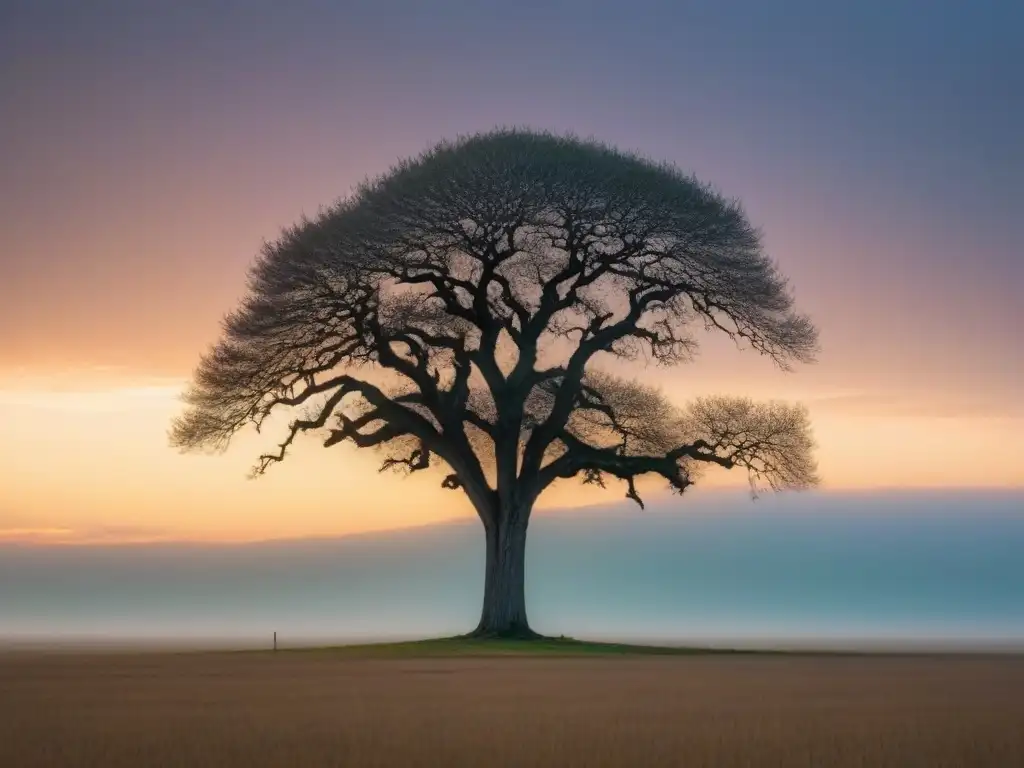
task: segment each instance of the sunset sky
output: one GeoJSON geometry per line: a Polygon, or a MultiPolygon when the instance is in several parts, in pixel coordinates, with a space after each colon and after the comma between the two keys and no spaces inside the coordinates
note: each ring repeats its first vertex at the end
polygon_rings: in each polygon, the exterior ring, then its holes
{"type": "MultiPolygon", "coordinates": [[[[1024,186],[1024,47],[1024,5],[1007,0],[787,2],[785,14],[761,0],[505,2],[170,2],[0,1],[0,541],[99,542],[163,539],[229,540],[321,535],[409,525],[471,514],[461,496],[439,489],[437,477],[377,475],[378,458],[346,446],[324,450],[311,438],[258,482],[245,472],[276,436],[243,435],[225,456],[179,456],[165,437],[190,371],[244,291],[246,269],[262,243],[298,217],[349,193],[355,183],[444,138],[511,124],[591,136],[691,170],[743,204],[822,335],[820,362],[783,375],[763,359],[712,339],[693,365],[645,372],[676,400],[713,392],[801,400],[812,412],[825,491],[938,487],[1024,487],[1024,186]]],[[[542,499],[547,508],[619,499],[618,486],[599,496],[570,484],[542,499]]],[[[711,486],[744,481],[712,475],[711,486]]]]}

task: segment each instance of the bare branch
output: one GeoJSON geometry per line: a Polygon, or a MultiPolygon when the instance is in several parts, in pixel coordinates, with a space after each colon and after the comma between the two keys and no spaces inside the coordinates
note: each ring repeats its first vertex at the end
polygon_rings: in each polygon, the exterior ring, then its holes
{"type": "Polygon", "coordinates": [[[440,463],[450,468],[441,485],[466,491],[486,524],[491,526],[510,505],[528,508],[553,479],[577,476],[599,485],[609,476],[625,481],[628,498],[643,506],[634,478],[653,472],[682,493],[704,465],[744,468],[756,487],[803,488],[816,482],[807,413],[789,406],[706,398],[681,411],[649,387],[600,374],[593,367],[600,358],[645,359],[668,367],[692,360],[700,328],[724,334],[786,367],[812,359],[818,342],[812,322],[795,311],[790,289],[739,205],[678,169],[575,138],[512,130],[480,135],[441,145],[362,185],[354,195],[291,227],[265,246],[250,271],[248,297],[225,320],[222,338],[199,362],[183,413],[171,428],[170,442],[183,450],[226,449],[233,435],[249,424],[262,430],[273,412],[322,404],[291,423],[276,450],[260,457],[255,475],[284,458],[299,433],[326,429],[325,446],[345,442],[386,451],[385,467],[419,471],[440,463]]]}

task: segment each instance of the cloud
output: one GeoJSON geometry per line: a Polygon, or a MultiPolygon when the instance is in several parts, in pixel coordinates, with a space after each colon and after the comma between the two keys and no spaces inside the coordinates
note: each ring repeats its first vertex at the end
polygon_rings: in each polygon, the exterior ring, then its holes
{"type": "Polygon", "coordinates": [[[0,542],[24,542],[28,543],[39,542],[54,543],[54,540],[63,540],[74,535],[75,531],[69,528],[49,527],[13,527],[11,528],[0,528],[0,542]]]}
{"type": "Polygon", "coordinates": [[[163,381],[159,383],[151,382],[146,384],[100,389],[83,388],[79,390],[35,388],[0,388],[0,407],[9,407],[78,412],[107,412],[143,409],[155,407],[163,408],[176,403],[185,383],[179,380],[163,381]]]}
{"type": "Polygon", "coordinates": [[[176,385],[184,383],[183,378],[152,374],[144,371],[134,370],[122,365],[98,364],[82,366],[68,366],[56,369],[42,369],[23,366],[0,368],[0,389],[19,391],[91,391],[125,387],[176,385]]]}
{"type": "Polygon", "coordinates": [[[0,528],[0,544],[8,543],[42,545],[95,544],[138,544],[162,542],[180,539],[164,529],[144,526],[118,525],[96,525],[78,528],[53,526],[19,527],[0,528]]]}
{"type": "Polygon", "coordinates": [[[1003,399],[971,393],[901,392],[885,392],[862,390],[851,390],[817,394],[809,393],[801,397],[789,397],[807,403],[810,408],[833,411],[846,415],[921,418],[1024,418],[1024,404],[1017,400],[1003,399]]]}

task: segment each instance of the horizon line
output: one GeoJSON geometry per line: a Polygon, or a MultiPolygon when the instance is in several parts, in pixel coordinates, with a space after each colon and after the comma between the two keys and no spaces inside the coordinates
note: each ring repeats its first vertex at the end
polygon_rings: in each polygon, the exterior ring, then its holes
{"type": "MultiPolygon", "coordinates": [[[[118,536],[114,533],[107,538],[62,526],[0,528],[0,548],[49,549],[61,548],[186,546],[199,547],[237,547],[280,543],[325,542],[476,524],[480,521],[474,516],[466,514],[420,523],[322,534],[267,536],[248,538],[229,537],[159,536],[118,536]]],[[[767,498],[772,499],[786,495],[813,496],[837,498],[876,497],[907,497],[932,498],[937,494],[956,496],[1021,496],[1024,502],[1024,485],[1012,486],[930,486],[821,489],[784,492],[765,492],[754,498],[748,490],[731,487],[713,487],[702,491],[720,501],[724,498],[746,502],[751,509],[767,498]]],[[[621,500],[577,506],[563,506],[537,509],[534,513],[546,517],[579,517],[591,513],[603,514],[628,512],[647,517],[654,515],[684,515],[694,510],[694,501],[684,500],[678,504],[683,510],[669,509],[672,496],[662,496],[649,502],[645,510],[637,510],[621,500]]]]}

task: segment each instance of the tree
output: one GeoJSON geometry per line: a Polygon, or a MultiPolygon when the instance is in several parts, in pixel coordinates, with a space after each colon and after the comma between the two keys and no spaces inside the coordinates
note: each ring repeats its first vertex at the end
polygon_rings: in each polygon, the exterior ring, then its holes
{"type": "Polygon", "coordinates": [[[802,407],[721,397],[703,398],[679,409],[653,387],[612,375],[607,364],[641,357],[668,366],[691,360],[697,347],[693,326],[719,331],[783,367],[813,359],[817,334],[810,320],[795,313],[789,288],[738,204],[675,169],[592,142],[521,130],[501,130],[440,145],[358,188],[351,197],[292,227],[264,247],[250,272],[248,297],[224,322],[223,337],[201,360],[185,398],[188,407],[172,426],[171,443],[183,449],[225,449],[232,435],[249,423],[259,428],[277,408],[305,406],[275,451],[259,458],[255,476],[282,459],[299,433],[319,430],[327,447],[346,442],[383,451],[383,466],[411,472],[443,467],[442,487],[465,492],[482,521],[486,539],[486,573],[478,636],[531,636],[524,596],[525,534],[536,499],[556,480],[579,477],[586,483],[625,482],[626,496],[644,507],[635,480],[642,475],[658,475],[678,494],[688,489],[704,465],[746,469],[755,488],[800,489],[816,482],[808,417],[802,407]]]}

